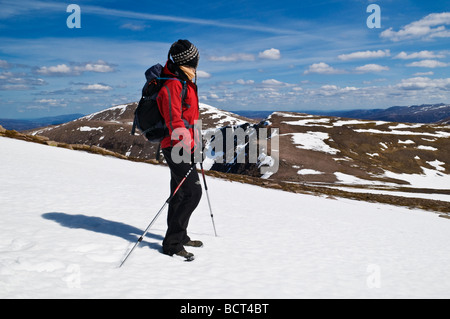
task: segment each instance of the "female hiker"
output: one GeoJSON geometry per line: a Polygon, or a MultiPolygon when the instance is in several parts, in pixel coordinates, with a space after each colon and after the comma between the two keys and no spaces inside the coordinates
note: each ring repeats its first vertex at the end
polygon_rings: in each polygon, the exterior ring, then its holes
{"type": "MultiPolygon", "coordinates": [[[[157,97],[158,106],[170,133],[161,141],[161,148],[171,172],[171,195],[173,193],[187,173],[195,163],[192,158],[196,147],[200,147],[198,132],[194,131],[194,125],[199,117],[199,108],[197,87],[193,80],[196,75],[196,70],[199,60],[199,51],[189,40],[179,40],[171,45],[168,55],[168,60],[164,68],[162,77],[167,78],[157,97]],[[183,151],[188,152],[190,161],[180,161],[180,155],[183,151]]],[[[178,255],[189,261],[194,259],[194,255],[186,251],[184,247],[203,247],[203,242],[191,240],[187,233],[187,228],[191,215],[196,208],[202,196],[202,190],[198,174],[195,167],[189,175],[169,204],[167,223],[168,227],[163,243],[163,253],[173,256],[178,255]]]]}

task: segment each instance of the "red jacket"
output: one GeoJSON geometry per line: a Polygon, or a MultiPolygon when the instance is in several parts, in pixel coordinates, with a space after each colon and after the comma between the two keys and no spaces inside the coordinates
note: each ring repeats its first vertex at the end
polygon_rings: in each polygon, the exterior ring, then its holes
{"type": "Polygon", "coordinates": [[[196,123],[199,117],[199,105],[196,85],[192,82],[186,79],[187,90],[183,105],[182,104],[182,90],[184,81],[171,72],[166,64],[163,71],[164,77],[173,79],[166,80],[158,95],[157,100],[158,106],[161,113],[169,130],[169,135],[162,140],[161,144],[161,148],[173,147],[182,141],[182,145],[185,149],[194,150],[198,139],[198,133],[194,131],[193,127],[196,123]],[[176,130],[176,134],[171,134],[176,130]]]}

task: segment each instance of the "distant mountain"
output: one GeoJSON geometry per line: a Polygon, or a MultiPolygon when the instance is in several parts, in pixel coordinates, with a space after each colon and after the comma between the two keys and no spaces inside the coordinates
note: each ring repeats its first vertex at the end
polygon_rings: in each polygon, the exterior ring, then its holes
{"type": "MultiPolygon", "coordinates": [[[[156,158],[157,143],[149,143],[146,139],[137,132],[135,136],[130,135],[133,122],[134,112],[137,106],[136,102],[127,104],[115,106],[89,115],[84,116],[73,121],[54,126],[29,130],[25,133],[44,136],[53,141],[71,144],[82,144],[101,147],[114,152],[127,156],[146,160],[156,158]]],[[[220,110],[206,104],[200,103],[200,111],[203,130],[232,125],[239,125],[245,123],[254,121],[229,112],[220,110]]]]}
{"type": "Polygon", "coordinates": [[[235,113],[245,117],[257,120],[261,120],[265,119],[273,113],[275,112],[275,110],[267,111],[257,111],[247,110],[243,110],[241,111],[235,111],[235,113]]]}
{"type": "Polygon", "coordinates": [[[44,127],[51,125],[57,125],[71,121],[84,116],[83,114],[70,114],[66,115],[63,115],[51,117],[47,117],[32,119],[0,119],[0,123],[5,129],[12,130],[21,131],[44,127]]]}
{"type": "MultiPolygon", "coordinates": [[[[341,117],[323,116],[291,112],[275,112],[262,121],[256,121],[200,103],[200,111],[205,144],[205,169],[220,172],[261,179],[261,183],[271,183],[271,181],[309,185],[316,187],[339,187],[343,186],[360,187],[366,192],[369,186],[383,192],[386,188],[399,190],[403,188],[420,190],[437,189],[439,194],[450,194],[448,187],[450,180],[450,127],[445,124],[413,124],[374,120],[359,120],[341,117]],[[238,127],[251,135],[239,140],[232,134],[228,135],[230,129],[237,132],[238,127]],[[261,168],[273,163],[278,163],[279,169],[271,174],[263,173],[261,168]],[[267,135],[261,135],[260,128],[279,129],[278,134],[269,131],[267,135]],[[257,149],[257,161],[249,161],[250,149],[257,149]],[[272,149],[273,136],[279,138],[279,151],[272,149]],[[260,147],[262,142],[267,143],[266,151],[260,147]],[[246,161],[237,161],[243,155],[246,161]]],[[[27,134],[40,135],[57,142],[72,144],[82,144],[106,149],[130,158],[149,160],[156,158],[157,144],[148,142],[142,135],[130,136],[136,102],[113,107],[60,125],[28,131],[27,134]]],[[[408,108],[411,114],[413,110],[423,114],[427,112],[426,106],[408,108]]],[[[445,110],[447,105],[427,107],[436,110],[445,110]]],[[[404,108],[395,108],[399,112],[404,108]]]]}
{"type": "MultiPolygon", "coordinates": [[[[424,104],[426,105],[403,106],[395,106],[385,109],[360,109],[341,111],[318,111],[316,110],[294,111],[298,113],[304,113],[316,115],[341,117],[348,118],[366,120],[376,120],[407,123],[437,123],[444,120],[449,120],[450,116],[450,104],[424,104]]],[[[274,111],[252,111],[247,110],[243,111],[236,111],[237,114],[251,118],[258,119],[267,117],[274,111]]]]}
{"type": "Polygon", "coordinates": [[[359,110],[336,112],[332,112],[326,115],[368,120],[376,120],[409,123],[436,123],[442,120],[450,117],[450,104],[433,104],[435,105],[426,104],[424,105],[416,105],[407,107],[405,106],[396,106],[385,109],[359,110]]]}

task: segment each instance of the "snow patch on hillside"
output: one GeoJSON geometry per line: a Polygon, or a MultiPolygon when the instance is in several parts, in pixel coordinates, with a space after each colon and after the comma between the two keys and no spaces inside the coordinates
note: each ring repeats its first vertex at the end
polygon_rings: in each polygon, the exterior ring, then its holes
{"type": "Polygon", "coordinates": [[[299,148],[327,153],[333,155],[338,154],[339,150],[333,148],[324,142],[330,138],[329,134],[324,132],[310,132],[312,131],[304,133],[289,133],[284,135],[291,135],[294,144],[299,148]]]}
{"type": "Polygon", "coordinates": [[[214,120],[218,120],[219,121],[215,121],[216,125],[216,127],[220,127],[225,125],[223,124],[231,123],[231,125],[241,125],[247,123],[247,122],[236,117],[236,115],[230,112],[221,110],[217,108],[207,104],[203,103],[199,103],[199,109],[201,114],[204,115],[208,115],[209,118],[214,120]]]}
{"type": "Polygon", "coordinates": [[[111,107],[107,109],[96,112],[80,118],[80,119],[77,120],[92,120],[95,116],[100,114],[103,113],[107,113],[111,111],[119,111],[121,112],[117,115],[118,117],[121,115],[127,110],[128,104],[123,104],[125,105],[119,105],[111,107]]]}
{"type": "Polygon", "coordinates": [[[99,127],[95,128],[87,126],[82,126],[77,129],[83,132],[98,131],[104,130],[103,129],[103,127],[99,127]]]}

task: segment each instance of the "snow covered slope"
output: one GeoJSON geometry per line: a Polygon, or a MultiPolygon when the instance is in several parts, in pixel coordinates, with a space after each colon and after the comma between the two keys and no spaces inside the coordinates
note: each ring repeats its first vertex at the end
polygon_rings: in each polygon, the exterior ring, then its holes
{"type": "Polygon", "coordinates": [[[191,250],[198,258],[191,264],[160,254],[161,244],[165,231],[165,213],[122,268],[117,267],[127,251],[132,246],[169,195],[169,172],[167,168],[25,142],[1,137],[0,144],[2,158],[0,166],[0,298],[307,298],[311,297],[402,298],[450,298],[448,244],[450,240],[450,221],[432,213],[378,204],[289,193],[209,178],[209,189],[219,238],[214,236],[205,196],[192,218],[189,230],[192,238],[203,240],[205,248],[191,250]],[[145,179],[157,181],[142,187],[145,179]]]}

